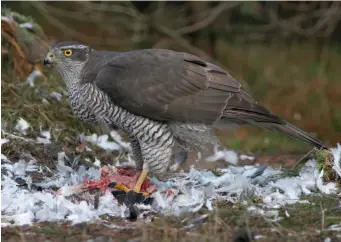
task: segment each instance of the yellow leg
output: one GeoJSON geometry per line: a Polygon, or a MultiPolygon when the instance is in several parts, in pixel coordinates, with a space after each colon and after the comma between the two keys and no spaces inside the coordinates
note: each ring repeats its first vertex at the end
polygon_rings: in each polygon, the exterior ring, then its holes
{"type": "Polygon", "coordinates": [[[134,191],[138,193],[140,192],[141,186],[145,179],[146,179],[148,171],[146,170],[142,170],[142,171],[139,177],[133,190],[134,191]]]}
{"type": "Polygon", "coordinates": [[[113,188],[126,192],[129,192],[130,190],[130,189],[126,187],[126,186],[120,183],[115,183],[115,186],[113,188]]]}

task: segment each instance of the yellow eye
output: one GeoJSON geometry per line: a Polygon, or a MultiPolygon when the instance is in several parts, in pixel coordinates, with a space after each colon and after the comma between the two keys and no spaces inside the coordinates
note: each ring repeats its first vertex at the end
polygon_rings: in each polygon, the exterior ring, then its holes
{"type": "Polygon", "coordinates": [[[70,49],[68,49],[64,51],[64,55],[68,57],[72,55],[72,50],[70,49]]]}

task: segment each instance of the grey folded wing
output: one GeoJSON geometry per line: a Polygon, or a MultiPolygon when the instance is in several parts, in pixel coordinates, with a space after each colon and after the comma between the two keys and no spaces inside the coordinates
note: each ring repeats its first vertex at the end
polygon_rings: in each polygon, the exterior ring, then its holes
{"type": "MultiPolygon", "coordinates": [[[[250,96],[249,100],[242,97],[247,94],[240,90],[241,85],[229,73],[217,66],[203,61],[199,58],[190,54],[160,49],[152,49],[148,50],[141,50],[124,53],[115,57],[101,68],[92,79],[93,83],[106,93],[116,105],[118,105],[133,113],[156,120],[161,121],[197,122],[201,123],[212,124],[221,118],[230,103],[234,106],[249,107],[250,103],[255,103],[250,96]]],[[[264,108],[260,111],[266,111],[264,108]]]]}

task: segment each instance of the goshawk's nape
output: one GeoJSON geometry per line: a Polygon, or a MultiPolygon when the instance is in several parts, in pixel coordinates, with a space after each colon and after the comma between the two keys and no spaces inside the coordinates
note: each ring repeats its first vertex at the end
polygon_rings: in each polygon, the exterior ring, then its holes
{"type": "Polygon", "coordinates": [[[143,170],[133,191],[140,192],[140,187],[148,172],[152,172],[155,176],[161,176],[167,172],[175,146],[186,150],[197,150],[209,143],[214,143],[218,142],[213,133],[213,127],[223,128],[233,124],[248,124],[283,133],[294,138],[307,142],[318,148],[327,148],[323,143],[309,134],[279,118],[260,105],[249,95],[241,89],[241,85],[226,71],[191,54],[163,49],[148,49],[124,52],[99,51],[77,42],[62,42],[52,45],[44,61],[44,65],[53,65],[61,75],[67,87],[71,106],[76,116],[82,121],[94,124],[103,123],[116,126],[129,134],[138,169],[143,170]]]}

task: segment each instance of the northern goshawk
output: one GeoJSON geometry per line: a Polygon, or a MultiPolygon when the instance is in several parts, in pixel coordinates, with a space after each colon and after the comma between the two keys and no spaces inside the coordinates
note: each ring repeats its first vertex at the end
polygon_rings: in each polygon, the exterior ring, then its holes
{"type": "Polygon", "coordinates": [[[248,124],[283,133],[287,135],[309,143],[318,148],[327,148],[322,142],[300,129],[279,118],[257,103],[251,96],[241,89],[241,84],[237,81],[226,71],[191,54],[164,49],[147,49],[124,52],[103,51],[95,50],[89,46],[76,42],[60,42],[51,46],[44,61],[44,65],[55,66],[65,83],[67,88],[72,109],[76,116],[82,121],[93,124],[103,123],[118,127],[129,135],[136,162],[137,169],[143,169],[133,191],[139,192],[142,183],[149,172],[159,177],[167,172],[175,147],[190,151],[200,149],[208,143],[214,144],[218,142],[212,128],[225,128],[232,124],[248,124]]]}

